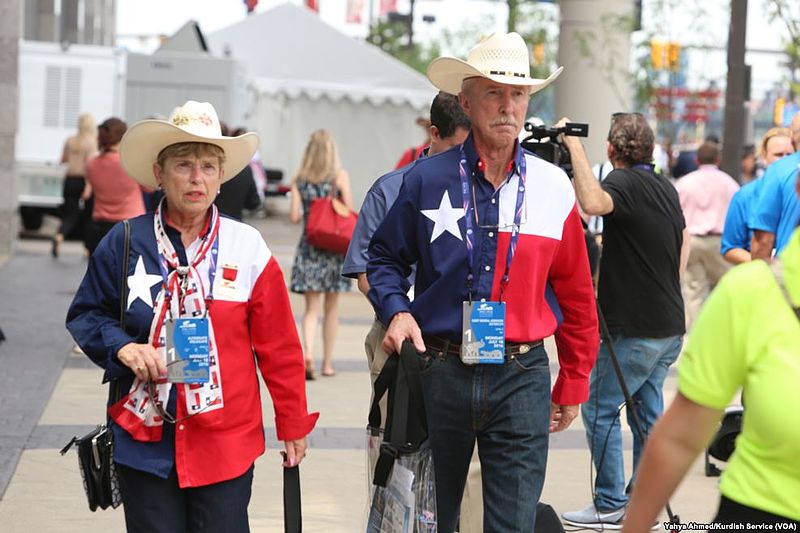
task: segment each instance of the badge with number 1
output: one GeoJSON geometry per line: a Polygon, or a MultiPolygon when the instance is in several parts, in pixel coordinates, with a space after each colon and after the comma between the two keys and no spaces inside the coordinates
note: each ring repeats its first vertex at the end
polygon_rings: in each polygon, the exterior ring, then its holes
{"type": "Polygon", "coordinates": [[[474,302],[464,301],[463,306],[463,323],[462,330],[461,359],[464,364],[472,365],[477,364],[504,364],[505,342],[505,302],[474,302]]]}
{"type": "Polygon", "coordinates": [[[166,334],[167,366],[167,381],[175,383],[205,383],[209,381],[209,335],[208,320],[204,318],[180,318],[165,320],[166,334]]]}

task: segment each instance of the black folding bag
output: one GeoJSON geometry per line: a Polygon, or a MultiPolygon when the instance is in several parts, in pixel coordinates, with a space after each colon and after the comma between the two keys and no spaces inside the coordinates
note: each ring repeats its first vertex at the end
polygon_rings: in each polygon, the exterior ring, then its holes
{"type": "Polygon", "coordinates": [[[98,425],[94,430],[81,437],[74,437],[61,452],[63,456],[73,445],[77,447],[79,466],[90,510],[94,512],[98,507],[105,510],[109,507],[116,508],[121,504],[121,496],[118,481],[112,456],[113,452],[113,435],[110,429],[105,425],[98,425]]]}

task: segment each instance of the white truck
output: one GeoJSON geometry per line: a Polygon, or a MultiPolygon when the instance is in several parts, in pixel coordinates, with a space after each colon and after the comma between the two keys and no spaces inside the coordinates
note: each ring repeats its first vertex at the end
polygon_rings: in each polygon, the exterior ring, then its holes
{"type": "Polygon", "coordinates": [[[78,116],[84,112],[92,113],[98,122],[112,116],[123,117],[125,108],[126,54],[116,48],[84,45],[61,46],[57,43],[21,41],[19,49],[19,116],[15,148],[18,200],[23,226],[30,230],[38,229],[45,213],[55,213],[62,202],[62,186],[65,170],[60,162],[64,141],[77,130],[78,116]]]}

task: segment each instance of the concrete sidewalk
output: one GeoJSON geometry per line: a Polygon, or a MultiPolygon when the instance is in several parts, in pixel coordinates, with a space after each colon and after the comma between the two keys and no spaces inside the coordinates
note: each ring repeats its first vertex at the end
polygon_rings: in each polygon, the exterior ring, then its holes
{"type": "MultiPolygon", "coordinates": [[[[103,410],[105,391],[100,384],[101,372],[83,356],[70,354],[71,342],[63,326],[67,305],[85,267],[78,243],[67,243],[59,260],[50,259],[47,241],[21,241],[17,255],[0,269],[0,323],[9,339],[0,349],[0,461],[0,531],[26,533],[58,529],[63,532],[124,531],[123,510],[90,512],[85,501],[74,451],[63,457],[57,452],[72,436],[84,433],[104,418],[103,410]]],[[[318,379],[307,384],[310,409],[322,412],[317,428],[310,437],[310,454],[301,466],[305,531],[354,533],[361,530],[367,506],[366,456],[364,451],[366,416],[371,387],[362,344],[373,318],[370,307],[356,290],[341,297],[341,326],[335,352],[336,377],[318,379]]],[[[590,501],[590,462],[582,427],[579,420],[569,430],[553,436],[543,499],[560,512],[582,508],[590,501]]],[[[264,415],[269,449],[257,462],[250,512],[252,532],[282,532],[281,470],[270,400],[264,392],[264,415]]],[[[683,521],[705,522],[715,514],[718,496],[715,478],[704,478],[701,460],[697,461],[671,504],[683,521]]],[[[288,277],[300,228],[287,223],[284,218],[250,219],[261,231],[288,277]]],[[[291,295],[296,319],[303,312],[303,298],[291,295]]],[[[674,371],[666,383],[668,400],[675,394],[674,371]]],[[[553,342],[547,342],[552,361],[556,361],[553,342]]],[[[630,432],[625,429],[626,444],[630,449],[630,432]]],[[[321,339],[316,343],[319,366],[321,339]]]]}

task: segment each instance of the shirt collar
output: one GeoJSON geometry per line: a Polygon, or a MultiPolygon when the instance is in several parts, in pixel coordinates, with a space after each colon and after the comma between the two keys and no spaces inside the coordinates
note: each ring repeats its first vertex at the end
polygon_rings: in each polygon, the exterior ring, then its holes
{"type": "MultiPolygon", "coordinates": [[[[483,171],[479,166],[480,157],[474,143],[473,133],[471,131],[463,145],[465,154],[469,168],[478,171],[483,171]]],[[[521,161],[524,156],[523,150],[520,147],[518,140],[515,140],[514,150],[514,154],[506,171],[509,175],[513,169],[518,175],[520,172],[521,161]]]]}
{"type": "MultiPolygon", "coordinates": [[[[165,198],[165,209],[162,209],[162,221],[166,230],[171,230],[180,235],[181,233],[174,225],[168,215],[167,209],[166,208],[167,204],[167,200],[165,198]]],[[[199,232],[198,238],[202,238],[206,236],[210,230],[211,212],[211,206],[207,211],[203,229],[199,232]]]]}

